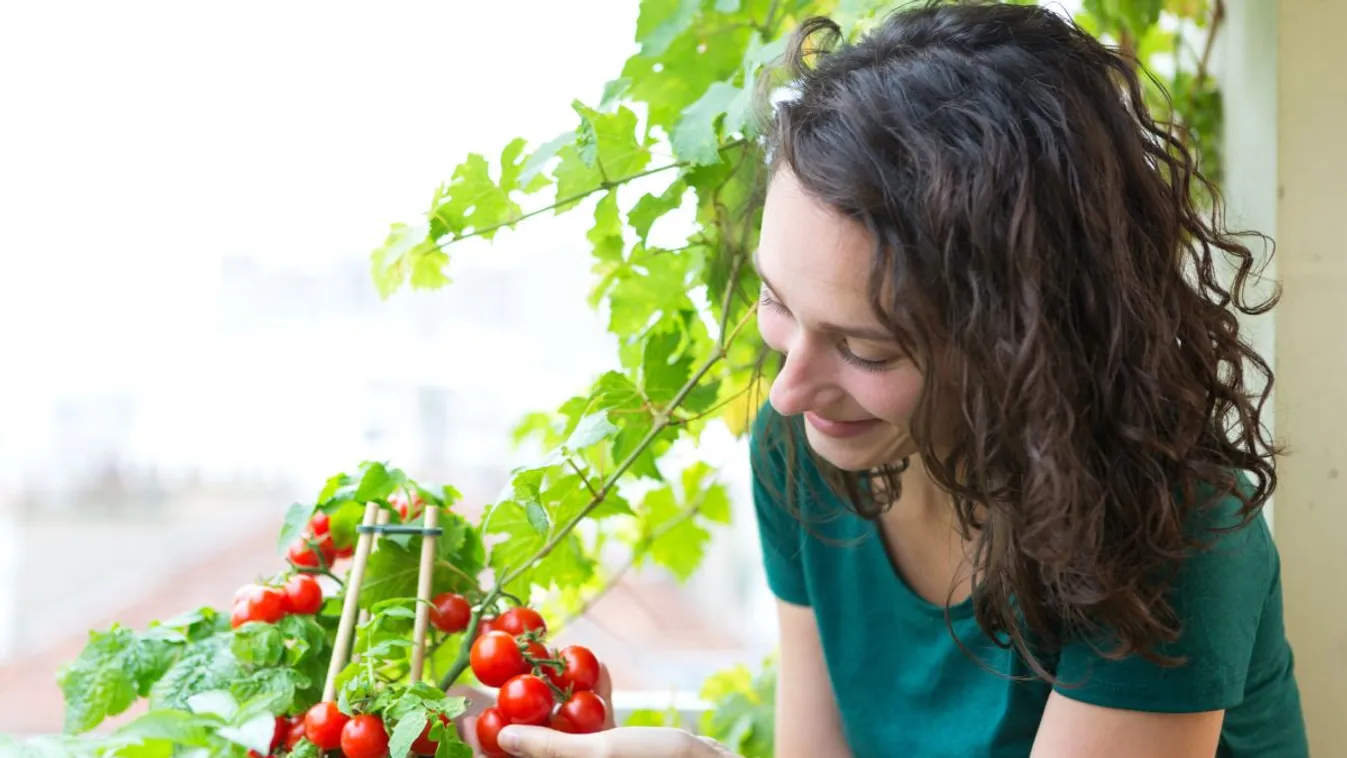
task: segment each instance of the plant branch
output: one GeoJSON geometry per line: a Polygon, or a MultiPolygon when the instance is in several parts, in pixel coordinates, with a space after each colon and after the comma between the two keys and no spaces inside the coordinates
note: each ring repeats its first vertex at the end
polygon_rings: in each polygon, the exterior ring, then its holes
{"type": "Polygon", "coordinates": [[[568,457],[566,460],[567,464],[571,467],[580,478],[582,482],[592,495],[598,497],[598,492],[578,464],[575,463],[574,459],[568,457]]]}
{"type": "MultiPolygon", "coordinates": [[[[594,194],[606,191],[641,178],[688,165],[686,160],[663,165],[652,169],[648,169],[614,180],[605,179],[593,188],[556,201],[549,205],[525,213],[510,220],[482,227],[461,235],[457,235],[445,242],[435,244],[435,250],[441,251],[450,245],[463,240],[491,233],[506,227],[512,227],[525,220],[574,204],[594,194]]],[[[739,146],[745,140],[736,140],[721,146],[720,151],[739,146]]]]}

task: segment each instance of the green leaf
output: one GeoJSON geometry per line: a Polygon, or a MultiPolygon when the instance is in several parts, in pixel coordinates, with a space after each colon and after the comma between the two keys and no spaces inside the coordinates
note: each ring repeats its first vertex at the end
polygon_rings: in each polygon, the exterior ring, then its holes
{"type": "Polygon", "coordinates": [[[170,709],[171,710],[153,710],[143,714],[116,730],[115,736],[129,741],[164,740],[181,745],[194,746],[205,746],[210,744],[207,728],[212,722],[190,712],[170,709]]]}
{"type": "Polygon", "coordinates": [[[295,707],[297,693],[315,686],[313,681],[294,669],[288,668],[264,668],[252,672],[244,678],[235,681],[230,687],[229,693],[241,703],[246,703],[249,707],[273,713],[296,712],[301,709],[295,707]]]}
{"type": "MultiPolygon", "coordinates": [[[[491,177],[489,163],[483,155],[472,153],[454,170],[450,183],[437,191],[430,214],[430,239],[438,240],[447,235],[457,239],[470,232],[480,235],[489,240],[494,237],[495,228],[515,222],[523,212],[510,198],[510,190],[491,177]]],[[[502,177],[514,185],[524,169],[513,165],[506,165],[502,170],[502,177]]],[[[512,161],[523,147],[512,142],[503,153],[506,161],[512,161]]]]}
{"type": "Polygon", "coordinates": [[[284,652],[284,640],[280,628],[272,624],[262,623],[248,623],[236,630],[231,645],[231,650],[236,658],[242,663],[249,666],[270,666],[279,663],[284,652]]]}
{"type": "Polygon", "coordinates": [[[285,515],[283,525],[278,537],[277,546],[278,554],[285,554],[288,548],[303,532],[313,514],[314,509],[312,505],[295,502],[290,505],[285,515]]]}
{"type": "Polygon", "coordinates": [[[713,82],[728,80],[742,68],[748,43],[755,33],[747,24],[726,21],[724,16],[706,18],[700,24],[694,19],[682,27],[680,33],[665,47],[643,46],[641,53],[628,59],[621,72],[621,76],[632,79],[628,97],[647,106],[649,123],[668,131],[679,120],[685,108],[702,96],[713,82]]]}
{"type": "Polygon", "coordinates": [[[606,193],[596,206],[594,225],[587,234],[587,238],[593,246],[593,255],[596,260],[602,261],[617,262],[622,260],[625,244],[623,238],[623,229],[617,206],[617,194],[615,190],[606,193]]]}
{"type": "Polygon", "coordinates": [[[187,708],[189,698],[200,693],[226,689],[230,683],[240,676],[240,668],[230,649],[232,637],[229,633],[223,633],[192,644],[153,687],[150,694],[152,708],[187,708]]]}
{"type": "Polygon", "coordinates": [[[715,10],[722,13],[734,13],[739,11],[741,6],[741,0],[716,0],[715,5],[715,10]]]}
{"type": "Polygon", "coordinates": [[[692,358],[681,350],[683,335],[678,324],[665,322],[660,329],[646,339],[642,371],[642,386],[645,396],[660,407],[672,400],[690,378],[692,371],[692,358]]]}
{"type": "Polygon", "coordinates": [[[579,116],[581,122],[575,142],[558,150],[559,164],[555,172],[557,187],[557,214],[574,206],[578,198],[603,186],[605,181],[618,181],[636,174],[647,166],[651,157],[649,144],[639,141],[636,134],[637,118],[635,113],[623,105],[612,113],[604,113],[590,108],[577,100],[573,102],[573,108],[579,116]]]}
{"type": "Polygon", "coordinates": [[[399,470],[390,470],[381,462],[368,462],[362,465],[362,474],[359,485],[354,497],[357,501],[366,502],[373,500],[386,500],[397,488],[406,484],[406,476],[399,470]]]}
{"type": "Polygon", "coordinates": [[[550,161],[557,157],[562,148],[573,145],[576,139],[576,131],[568,130],[542,145],[534,151],[524,163],[520,172],[519,181],[524,187],[532,187],[540,182],[544,185],[548,183],[546,177],[543,172],[550,161]]]}
{"type": "Polygon", "coordinates": [[[671,489],[667,485],[646,494],[639,511],[641,533],[649,545],[649,554],[651,559],[670,570],[681,581],[686,581],[696,569],[703,558],[710,534],[688,515],[689,507],[678,505],[671,489]]]}
{"type": "Polygon", "coordinates": [[[422,708],[400,717],[389,738],[388,752],[389,756],[404,756],[409,753],[413,742],[417,739],[428,722],[427,712],[422,708]]]}
{"type": "Polygon", "coordinates": [[[536,501],[529,501],[525,507],[525,512],[526,518],[531,526],[541,535],[547,535],[550,531],[550,525],[548,516],[546,511],[540,503],[536,501]]]}
{"type": "MultiPolygon", "coordinates": [[[[505,538],[493,545],[489,561],[499,581],[506,573],[526,566],[526,561],[536,554],[549,539],[550,534],[540,533],[529,520],[525,507],[519,503],[507,500],[493,505],[485,519],[487,533],[501,535],[505,538]]],[[[585,554],[576,536],[572,534],[559,542],[546,557],[521,573],[519,577],[504,587],[506,591],[526,598],[530,595],[529,588],[535,584],[540,587],[561,586],[583,582],[593,571],[593,559],[585,554]]]]}
{"type": "Polygon", "coordinates": [[[611,437],[618,431],[617,427],[609,421],[605,412],[590,414],[582,418],[579,424],[564,444],[566,450],[573,452],[582,450],[611,437]]]}
{"type": "Polygon", "coordinates": [[[605,83],[600,101],[599,110],[607,110],[617,103],[626,92],[632,81],[626,77],[621,77],[609,81],[605,83]]]}
{"type": "Polygon", "coordinates": [[[673,182],[658,196],[648,193],[639,199],[628,214],[628,221],[643,243],[647,240],[651,228],[658,219],[667,213],[680,207],[688,188],[686,182],[680,179],[673,182]]]}
{"type": "Polygon", "coordinates": [[[442,272],[448,263],[448,255],[441,251],[433,238],[428,238],[426,228],[409,226],[401,223],[395,223],[390,226],[390,231],[383,244],[371,252],[371,275],[381,299],[387,299],[411,278],[414,286],[426,288],[447,285],[451,280],[442,272]]]}
{"type": "MultiPolygon", "coordinates": [[[[483,568],[484,550],[479,533],[460,515],[448,512],[441,514],[439,525],[444,532],[435,541],[435,571],[432,583],[435,594],[447,591],[466,593],[477,590],[477,576],[483,568]]],[[[405,547],[390,540],[380,540],[376,549],[371,553],[359,597],[359,607],[368,609],[387,599],[415,597],[419,573],[421,536],[414,536],[405,547]]]]}
{"type": "Polygon", "coordinates": [[[219,728],[217,732],[220,736],[234,743],[266,755],[270,752],[270,745],[275,731],[276,723],[274,715],[264,713],[256,716],[237,726],[228,726],[219,728]]]}
{"type": "Polygon", "coordinates": [[[659,56],[667,51],[671,43],[688,29],[696,19],[701,0],[643,0],[640,4],[640,11],[637,22],[636,41],[640,43],[642,56],[659,56]]]}
{"type": "MultiPolygon", "coordinates": [[[[725,115],[730,106],[743,99],[744,89],[722,82],[714,82],[699,99],[682,111],[682,117],[674,127],[670,136],[676,158],[694,165],[710,164],[720,162],[717,122],[725,115]]],[[[741,128],[745,119],[743,104],[738,104],[733,129],[741,128]]],[[[726,132],[731,131],[731,126],[727,125],[726,132]]]]}
{"type": "Polygon", "coordinates": [[[134,631],[114,624],[107,632],[91,632],[88,643],[79,656],[58,674],[58,682],[65,700],[65,731],[73,734],[87,731],[95,727],[108,717],[122,713],[139,697],[147,694],[168,668],[177,645],[166,639],[140,638],[134,631]]]}

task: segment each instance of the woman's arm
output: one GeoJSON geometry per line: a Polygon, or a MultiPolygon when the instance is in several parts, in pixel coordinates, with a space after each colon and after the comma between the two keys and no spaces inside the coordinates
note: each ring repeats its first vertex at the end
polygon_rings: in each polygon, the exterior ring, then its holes
{"type": "Polygon", "coordinates": [[[1088,755],[1097,758],[1212,758],[1216,753],[1224,715],[1222,710],[1193,713],[1154,713],[1107,708],[1073,700],[1055,692],[1050,694],[1030,758],[1071,758],[1088,755]]]}
{"type": "Polygon", "coordinates": [[[843,735],[840,715],[827,672],[817,626],[812,608],[777,600],[780,634],[775,726],[775,758],[815,758],[822,756],[849,758],[851,753],[843,735]]]}

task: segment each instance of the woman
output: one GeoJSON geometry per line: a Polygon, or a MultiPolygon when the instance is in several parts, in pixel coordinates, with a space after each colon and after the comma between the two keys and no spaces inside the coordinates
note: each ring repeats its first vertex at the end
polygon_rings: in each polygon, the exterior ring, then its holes
{"type": "MultiPolygon", "coordinates": [[[[1276,485],[1273,447],[1259,421],[1267,389],[1251,390],[1244,373],[1255,369],[1270,386],[1269,366],[1243,342],[1233,311],[1263,312],[1241,298],[1254,261],[1248,249],[1201,217],[1193,188],[1203,182],[1187,150],[1144,112],[1140,84],[1127,62],[1055,14],[1035,7],[963,4],[926,7],[894,15],[855,46],[835,48],[804,69],[805,41],[836,28],[818,19],[804,25],[794,45],[798,92],[780,107],[770,138],[772,170],[756,263],[764,281],[758,319],[764,341],[784,358],[752,438],[759,524],[769,582],[779,601],[780,645],[776,757],[994,756],[1160,758],[1305,756],[1307,749],[1292,659],[1283,630],[1278,556],[1260,512],[1276,485]],[[1234,288],[1219,282],[1219,255],[1234,265],[1234,288]]],[[[723,757],[724,749],[676,730],[625,728],[582,737],[513,726],[500,735],[516,756],[723,757]]]]}

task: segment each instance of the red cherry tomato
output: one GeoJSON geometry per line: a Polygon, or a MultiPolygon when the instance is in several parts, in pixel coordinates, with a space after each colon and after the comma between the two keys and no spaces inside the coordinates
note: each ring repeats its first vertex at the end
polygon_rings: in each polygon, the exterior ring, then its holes
{"type": "MultiPolygon", "coordinates": [[[[413,743],[411,749],[414,754],[420,756],[433,756],[436,752],[438,748],[438,742],[430,739],[430,731],[434,721],[428,721],[422,732],[413,743]]],[[[448,727],[449,723],[449,719],[442,714],[439,714],[439,719],[441,723],[448,727]]]]}
{"type": "Polygon", "coordinates": [[[303,615],[311,615],[317,613],[323,604],[323,594],[321,586],[315,577],[304,574],[298,574],[290,578],[285,584],[284,591],[287,602],[287,610],[292,613],[303,615]]]}
{"type": "Polygon", "coordinates": [[[377,716],[369,714],[362,714],[354,717],[343,727],[340,738],[340,746],[346,758],[385,758],[388,754],[388,735],[382,720],[377,716]]]}
{"type": "Polygon", "coordinates": [[[590,691],[580,691],[574,693],[558,710],[558,715],[571,724],[577,733],[591,733],[601,731],[605,723],[607,715],[607,708],[603,700],[597,695],[590,691]]]}
{"type": "Polygon", "coordinates": [[[275,723],[272,741],[270,747],[270,752],[275,752],[284,742],[290,727],[290,721],[285,717],[278,714],[275,718],[275,723]]]}
{"type": "Polygon", "coordinates": [[[505,631],[500,627],[498,617],[488,617],[484,616],[479,621],[477,632],[478,637],[482,636],[492,631],[505,631]]]}
{"type": "Polygon", "coordinates": [[[532,674],[521,674],[510,679],[502,685],[497,695],[497,704],[501,711],[512,723],[519,724],[540,725],[547,722],[552,712],[553,700],[552,691],[543,680],[532,674]]]}
{"type": "Polygon", "coordinates": [[[481,683],[489,687],[499,687],[512,677],[527,672],[528,667],[519,649],[515,638],[506,632],[494,631],[478,638],[473,644],[470,651],[470,664],[474,674],[481,683]]]}
{"type": "Polygon", "coordinates": [[[231,625],[236,628],[249,621],[256,621],[266,623],[276,623],[285,615],[287,602],[285,593],[277,588],[252,585],[242,591],[231,612],[231,625]]]}
{"type": "Polygon", "coordinates": [[[600,668],[597,658],[589,649],[582,646],[574,645],[563,649],[556,655],[562,661],[564,668],[561,674],[552,680],[562,689],[571,688],[576,691],[592,691],[598,684],[600,668]]]}
{"type": "Polygon", "coordinates": [[[318,511],[311,518],[309,522],[309,530],[312,535],[319,537],[330,533],[330,517],[326,512],[318,511]]]}
{"type": "Polygon", "coordinates": [[[507,758],[508,754],[500,748],[498,740],[499,732],[506,726],[510,724],[509,720],[498,707],[491,707],[484,710],[479,716],[476,722],[476,735],[482,754],[488,758],[507,758]]]}
{"type": "Polygon", "coordinates": [[[558,711],[554,711],[549,720],[548,725],[552,730],[568,733],[576,733],[575,726],[564,716],[558,711]]]}
{"type": "Polygon", "coordinates": [[[307,543],[306,534],[298,538],[288,547],[287,558],[293,564],[300,567],[319,568],[330,566],[336,558],[336,551],[330,533],[312,538],[317,545],[317,551],[307,543]]]}
{"type": "Polygon", "coordinates": [[[340,711],[336,703],[331,701],[325,701],[315,705],[305,714],[305,737],[322,750],[332,750],[341,746],[342,734],[344,728],[351,718],[340,711]]]}
{"type": "Polygon", "coordinates": [[[287,751],[292,751],[295,747],[305,736],[306,729],[304,716],[302,715],[296,717],[288,722],[286,737],[284,743],[287,751]]]}
{"type": "Polygon", "coordinates": [[[471,606],[463,596],[455,593],[444,593],[433,598],[429,618],[432,624],[445,633],[452,634],[460,632],[466,629],[471,619],[471,606]]]}
{"type": "Polygon", "coordinates": [[[500,629],[516,636],[522,635],[531,630],[538,630],[538,636],[544,636],[547,630],[546,625],[541,615],[536,611],[530,608],[520,606],[510,608],[500,615],[498,623],[500,629]]]}

